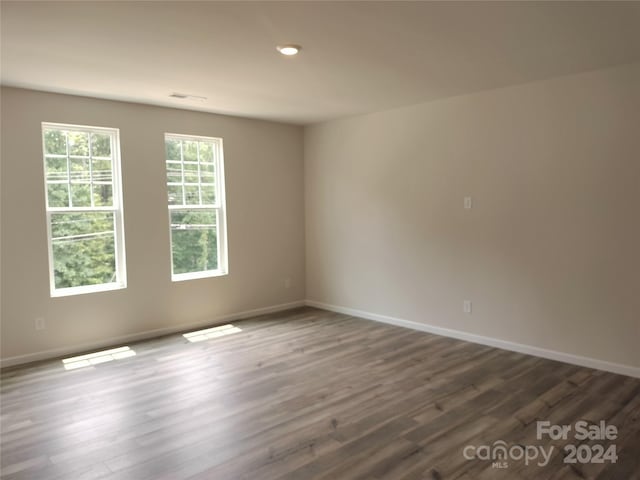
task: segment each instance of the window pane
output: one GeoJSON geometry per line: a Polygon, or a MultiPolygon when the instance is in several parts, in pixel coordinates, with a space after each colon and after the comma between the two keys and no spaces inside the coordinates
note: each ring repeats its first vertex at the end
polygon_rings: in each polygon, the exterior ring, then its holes
{"type": "Polygon", "coordinates": [[[199,158],[200,162],[213,162],[213,144],[206,142],[199,142],[200,154],[199,158]]]}
{"type": "Polygon", "coordinates": [[[197,162],[190,163],[185,162],[183,165],[184,171],[184,182],[189,183],[199,183],[198,166],[197,162]]]}
{"type": "Polygon", "coordinates": [[[203,185],[201,186],[202,194],[202,204],[205,205],[210,205],[215,204],[215,189],[214,185],[203,185]]]}
{"type": "Polygon", "coordinates": [[[168,203],[171,205],[184,205],[183,198],[182,185],[170,185],[166,188],[168,188],[168,203]]]}
{"type": "Polygon", "coordinates": [[[174,162],[166,161],[167,178],[167,182],[174,183],[178,183],[182,182],[182,167],[180,162],[174,162]]]}
{"type": "Polygon", "coordinates": [[[167,139],[165,140],[166,156],[166,160],[174,160],[181,161],[181,143],[179,140],[167,139]]]}
{"type": "Polygon", "coordinates": [[[187,161],[198,162],[197,149],[198,142],[190,141],[183,141],[183,160],[187,161]]]}
{"type": "Polygon", "coordinates": [[[215,173],[215,156],[218,148],[214,142],[191,140],[183,140],[176,138],[165,137],[167,156],[173,155],[169,152],[174,152],[173,157],[177,157],[178,150],[182,148],[182,161],[174,160],[166,160],[167,178],[170,205],[211,205],[215,203],[216,178],[215,173]],[[174,188],[180,183],[184,188],[174,188]]]}
{"type": "Polygon", "coordinates": [[[67,137],[70,155],[89,156],[89,149],[88,132],[75,132],[69,131],[67,133],[67,137]]]}
{"type": "Polygon", "coordinates": [[[201,172],[200,178],[202,183],[206,183],[210,184],[214,183],[214,176],[213,172],[201,172]]]}
{"type": "Polygon", "coordinates": [[[71,181],[86,182],[90,182],[90,177],[89,158],[71,158],[69,161],[71,181]]]}
{"type": "Polygon", "coordinates": [[[91,133],[92,149],[92,156],[97,157],[111,157],[111,140],[109,135],[105,134],[91,133]]]}
{"type": "Polygon", "coordinates": [[[63,288],[116,282],[114,227],[114,216],[112,212],[92,212],[90,213],[51,213],[51,222],[52,244],[54,266],[55,288],[63,288]]]}
{"type": "Polygon", "coordinates": [[[55,158],[47,157],[46,160],[46,181],[67,181],[67,159],[65,158],[53,157],[55,158]]]}
{"type": "Polygon", "coordinates": [[[169,171],[167,171],[167,182],[170,183],[181,183],[182,181],[182,176],[181,172],[169,171]]]}
{"type": "Polygon", "coordinates": [[[69,206],[69,194],[68,185],[65,181],[65,183],[47,183],[48,206],[52,208],[67,207],[69,206]]]}
{"type": "Polygon", "coordinates": [[[46,129],[44,132],[44,142],[45,154],[49,154],[66,155],[66,138],[64,132],[60,130],[54,130],[46,129]]]}
{"type": "Polygon", "coordinates": [[[94,206],[102,207],[103,206],[113,206],[113,187],[111,183],[103,183],[95,184],[94,182],[93,189],[94,206]]]}
{"type": "Polygon", "coordinates": [[[112,164],[111,160],[97,159],[92,159],[92,176],[93,182],[112,182],[113,178],[112,168],[112,164]]]}
{"type": "Polygon", "coordinates": [[[216,214],[216,210],[171,210],[171,228],[173,272],[175,274],[214,270],[218,268],[216,214]]]}
{"type": "Polygon", "coordinates": [[[196,205],[200,204],[199,193],[198,186],[191,186],[189,185],[184,187],[185,195],[185,205],[196,205]]]}
{"type": "Polygon", "coordinates": [[[197,184],[199,181],[199,176],[197,171],[190,171],[185,169],[184,174],[184,182],[187,183],[193,183],[197,184]]]}
{"type": "Polygon", "coordinates": [[[71,201],[73,207],[91,207],[91,196],[90,185],[87,183],[73,183],[70,185],[71,191],[71,201]]]}

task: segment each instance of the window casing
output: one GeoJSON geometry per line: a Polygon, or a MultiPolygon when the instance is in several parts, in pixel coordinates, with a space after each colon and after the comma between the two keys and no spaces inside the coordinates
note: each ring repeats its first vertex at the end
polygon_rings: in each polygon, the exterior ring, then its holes
{"type": "Polygon", "coordinates": [[[171,243],[171,251],[172,281],[178,281],[224,275],[228,273],[227,252],[223,153],[222,138],[217,138],[172,134],[166,133],[165,138],[165,161],[167,177],[168,208],[171,243]]]}
{"type": "Polygon", "coordinates": [[[124,240],[119,141],[119,129],[48,123],[42,123],[45,192],[49,262],[50,288],[51,296],[62,296],[126,288],[126,268],[124,240]]]}

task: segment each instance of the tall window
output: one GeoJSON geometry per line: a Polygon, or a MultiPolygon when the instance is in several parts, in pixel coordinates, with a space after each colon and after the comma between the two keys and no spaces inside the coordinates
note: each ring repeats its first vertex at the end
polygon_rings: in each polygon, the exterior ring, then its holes
{"type": "Polygon", "coordinates": [[[118,130],[116,129],[43,123],[43,144],[49,255],[51,296],[60,296],[116,289],[126,287],[126,280],[118,130]]]}
{"type": "Polygon", "coordinates": [[[226,225],[222,139],[171,134],[165,134],[168,203],[171,238],[172,270],[172,277],[174,281],[222,275],[227,273],[226,241],[225,230],[226,225]]]}

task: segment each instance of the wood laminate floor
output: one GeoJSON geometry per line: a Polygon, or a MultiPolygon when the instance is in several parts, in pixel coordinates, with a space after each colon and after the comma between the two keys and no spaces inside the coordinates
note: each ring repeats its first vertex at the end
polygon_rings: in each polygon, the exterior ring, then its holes
{"type": "Polygon", "coordinates": [[[2,373],[2,410],[1,479],[89,480],[191,480],[432,479],[640,479],[640,380],[560,363],[314,309],[305,308],[233,323],[243,331],[198,343],[189,343],[179,334],[130,345],[138,355],[84,369],[65,371],[59,360],[8,369],[2,373]],[[551,461],[543,467],[510,460],[508,468],[493,468],[491,461],[463,458],[464,446],[492,445],[500,439],[508,445],[555,447],[551,461]],[[618,427],[619,435],[615,442],[536,440],[536,420],[548,420],[556,424],[572,424],[582,418],[594,423],[603,420],[618,427]],[[567,443],[617,445],[618,463],[564,464],[562,447],[567,443]]]}

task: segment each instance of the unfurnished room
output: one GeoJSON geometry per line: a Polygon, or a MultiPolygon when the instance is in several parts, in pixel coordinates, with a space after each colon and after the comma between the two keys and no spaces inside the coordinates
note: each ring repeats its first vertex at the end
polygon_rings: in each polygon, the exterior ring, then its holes
{"type": "Polygon", "coordinates": [[[640,1],[26,1],[2,0],[0,4],[0,368],[0,480],[640,480],[640,1]]]}

